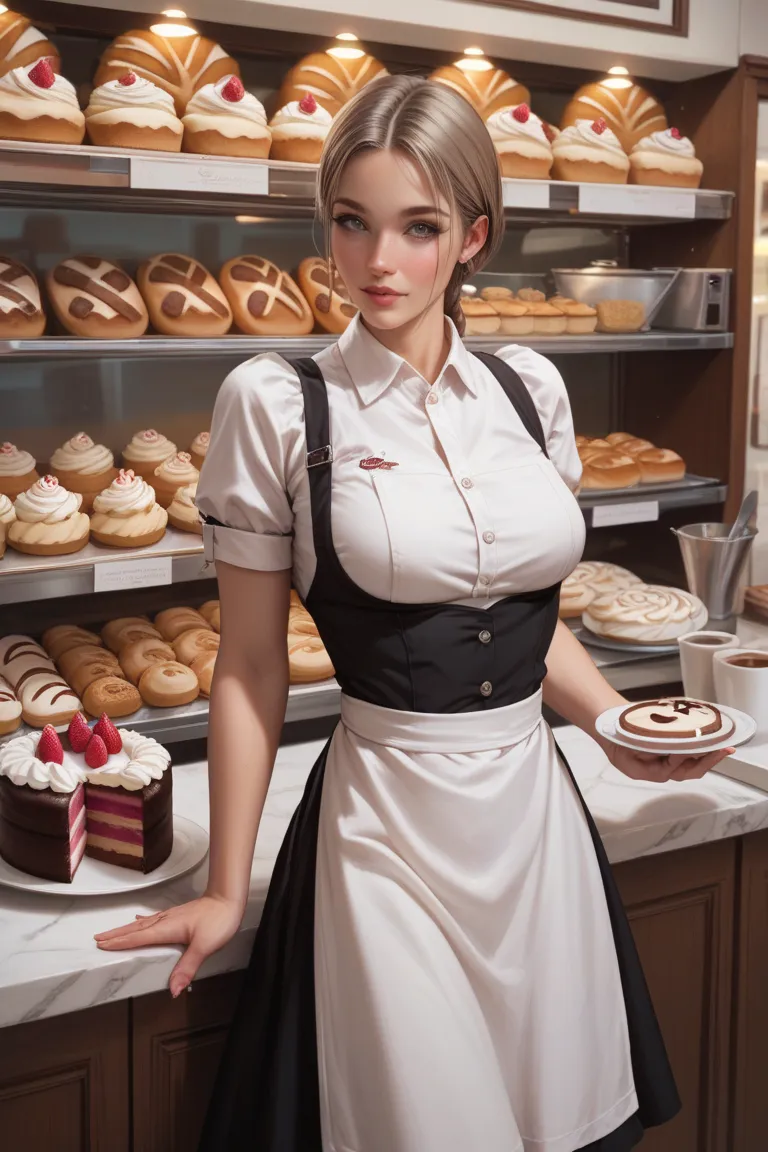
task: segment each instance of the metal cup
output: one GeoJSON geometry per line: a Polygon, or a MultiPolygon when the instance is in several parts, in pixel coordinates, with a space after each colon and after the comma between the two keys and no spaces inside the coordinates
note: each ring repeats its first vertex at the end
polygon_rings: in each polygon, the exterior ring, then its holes
{"type": "Polygon", "coordinates": [[[727,537],[732,525],[710,522],[686,525],[679,529],[672,528],[680,545],[689,590],[702,600],[708,611],[710,620],[725,620],[740,613],[743,607],[743,579],[746,563],[757,531],[749,527],[744,535],[731,541],[727,537]]]}

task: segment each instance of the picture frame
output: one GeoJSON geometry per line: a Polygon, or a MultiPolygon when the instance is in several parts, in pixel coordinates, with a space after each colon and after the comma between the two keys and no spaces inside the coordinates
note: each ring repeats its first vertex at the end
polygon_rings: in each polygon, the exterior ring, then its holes
{"type": "Polygon", "coordinates": [[[472,0],[472,2],[493,5],[539,15],[545,15],[597,24],[605,24],[682,37],[688,37],[690,0],[567,0],[567,4],[562,0],[472,0]]]}

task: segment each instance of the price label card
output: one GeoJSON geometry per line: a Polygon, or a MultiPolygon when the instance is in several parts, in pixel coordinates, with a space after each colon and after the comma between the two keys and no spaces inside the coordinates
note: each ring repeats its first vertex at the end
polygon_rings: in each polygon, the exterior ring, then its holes
{"type": "Polygon", "coordinates": [[[526,209],[541,209],[548,210],[550,206],[550,191],[548,182],[544,181],[504,179],[502,185],[504,207],[526,209]]]}
{"type": "Polygon", "coordinates": [[[99,562],[94,565],[94,592],[113,591],[172,584],[172,556],[152,556],[99,562]]]}
{"type": "Polygon", "coordinates": [[[693,219],[696,213],[696,193],[689,191],[645,186],[600,184],[580,184],[578,206],[581,212],[597,214],[641,216],[693,219]]]}
{"type": "Polygon", "coordinates": [[[261,196],[269,195],[269,168],[267,164],[257,161],[242,161],[210,159],[206,157],[161,158],[131,157],[131,188],[155,191],[186,191],[261,196]]]}
{"type": "Polygon", "coordinates": [[[639,501],[638,502],[609,504],[594,507],[592,511],[592,526],[597,527],[655,521],[659,520],[659,501],[639,501]]]}

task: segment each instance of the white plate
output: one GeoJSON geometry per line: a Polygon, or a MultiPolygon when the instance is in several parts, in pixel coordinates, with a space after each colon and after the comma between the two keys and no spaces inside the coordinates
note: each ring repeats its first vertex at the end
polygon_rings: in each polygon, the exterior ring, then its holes
{"type": "Polygon", "coordinates": [[[612,743],[641,752],[653,752],[661,755],[698,753],[705,754],[730,747],[736,747],[749,741],[753,737],[756,730],[756,722],[747,714],[733,708],[717,705],[722,714],[730,718],[734,723],[734,730],[726,737],[709,744],[704,736],[700,740],[659,742],[652,745],[641,740],[636,741],[628,734],[617,734],[616,725],[619,716],[628,705],[622,704],[606,711],[597,718],[596,729],[599,734],[612,743]]]}
{"type": "Polygon", "coordinates": [[[631,654],[640,654],[648,656],[669,655],[676,655],[680,652],[677,640],[669,643],[651,644],[646,644],[631,642],[625,642],[604,637],[593,632],[585,625],[581,624],[577,637],[582,644],[612,651],[619,651],[631,654]]]}
{"type": "Polygon", "coordinates": [[[100,861],[84,856],[71,883],[51,881],[17,870],[0,857],[0,885],[27,891],[66,896],[93,896],[116,895],[154,886],[179,877],[195,869],[206,858],[209,841],[208,833],[198,824],[182,816],[173,815],[174,841],[171,853],[167,860],[152,872],[146,874],[100,861]]]}

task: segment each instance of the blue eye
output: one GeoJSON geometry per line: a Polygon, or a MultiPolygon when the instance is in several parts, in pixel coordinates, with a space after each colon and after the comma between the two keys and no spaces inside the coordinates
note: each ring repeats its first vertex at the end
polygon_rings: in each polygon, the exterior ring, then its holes
{"type": "Polygon", "coordinates": [[[434,225],[423,221],[419,221],[410,226],[409,233],[417,239],[429,239],[439,234],[439,229],[434,225]]]}
{"type": "Polygon", "coordinates": [[[365,226],[360,218],[350,214],[343,214],[333,217],[333,222],[337,224],[341,227],[351,231],[360,231],[365,230],[365,226]]]}

